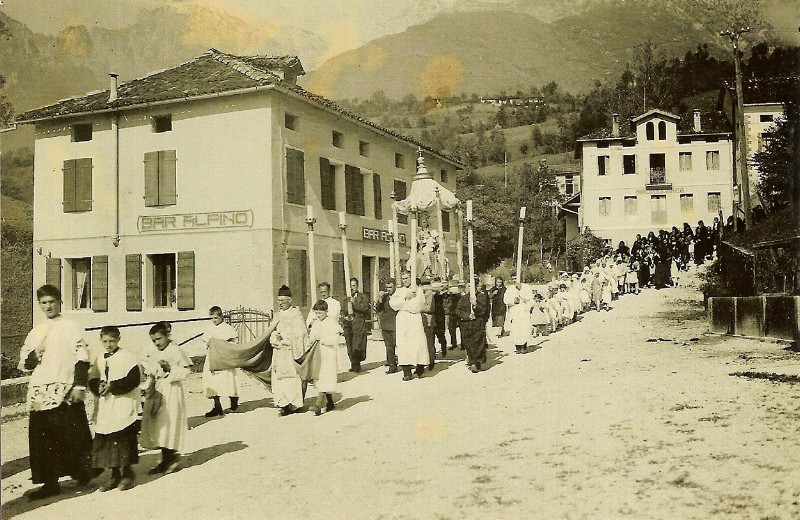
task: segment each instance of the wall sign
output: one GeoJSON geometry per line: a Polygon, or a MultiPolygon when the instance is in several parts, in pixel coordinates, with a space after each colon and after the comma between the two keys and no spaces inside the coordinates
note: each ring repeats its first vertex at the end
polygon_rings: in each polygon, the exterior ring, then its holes
{"type": "Polygon", "coordinates": [[[187,231],[251,227],[253,223],[253,210],[241,210],[237,211],[231,211],[151,216],[138,216],[137,228],[141,233],[187,231]]]}
{"type": "MultiPolygon", "coordinates": [[[[365,240],[383,241],[388,242],[389,238],[388,231],[364,227],[362,229],[362,238],[365,240]]],[[[406,237],[404,233],[399,233],[398,236],[399,242],[402,246],[406,244],[406,237]]]]}

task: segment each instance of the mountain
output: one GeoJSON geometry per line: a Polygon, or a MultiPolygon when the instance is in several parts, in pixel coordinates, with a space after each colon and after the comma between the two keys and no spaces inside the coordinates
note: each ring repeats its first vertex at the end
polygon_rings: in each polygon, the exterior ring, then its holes
{"type": "MultiPolygon", "coordinates": [[[[368,96],[381,89],[390,97],[398,99],[409,93],[439,97],[443,92],[492,94],[504,91],[511,92],[556,81],[566,90],[574,92],[585,89],[594,81],[619,72],[631,57],[635,46],[650,38],[670,55],[677,55],[696,48],[699,43],[709,42],[712,52],[723,52],[723,41],[710,30],[695,22],[694,16],[673,5],[648,4],[648,9],[633,9],[624,2],[603,1],[591,3],[587,0],[582,10],[547,23],[531,15],[509,10],[482,10],[445,12],[424,23],[409,28],[402,33],[386,36],[330,59],[304,79],[304,85],[311,90],[336,99],[368,96]]],[[[568,9],[564,2],[551,0],[553,4],[568,9]]]]}
{"type": "Polygon", "coordinates": [[[191,4],[175,3],[164,7],[142,12],[134,24],[116,29],[80,25],[67,27],[54,36],[34,33],[26,26],[0,11],[0,20],[9,30],[11,38],[4,38],[0,50],[0,73],[6,77],[7,83],[4,91],[17,112],[44,105],[68,97],[107,88],[107,73],[116,72],[125,81],[190,60],[212,47],[239,54],[300,54],[305,67],[312,68],[327,49],[327,43],[316,34],[290,25],[243,18],[206,4],[191,4]]]}

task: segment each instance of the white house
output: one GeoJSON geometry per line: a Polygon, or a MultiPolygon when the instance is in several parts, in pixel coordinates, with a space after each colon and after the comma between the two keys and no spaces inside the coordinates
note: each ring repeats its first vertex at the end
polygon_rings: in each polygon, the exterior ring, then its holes
{"type": "MultiPolygon", "coordinates": [[[[114,74],[111,89],[70,99],[20,114],[16,123],[35,124],[34,205],[34,288],[49,282],[62,288],[65,313],[89,329],[109,324],[122,325],[126,342],[147,342],[148,325],[161,320],[172,321],[175,339],[189,338],[199,331],[211,305],[229,309],[241,306],[269,310],[282,283],[292,287],[295,301],[307,310],[312,303],[308,279],[309,262],[315,261],[317,280],[332,282],[334,295],[344,296],[345,282],[339,212],[346,212],[350,275],[361,279],[363,292],[376,293],[379,273],[388,273],[387,220],[392,218],[391,195],[404,199],[414,173],[418,147],[423,150],[427,168],[446,187],[453,191],[459,162],[420,143],[380,127],[296,85],[296,78],[305,73],[297,57],[235,56],[212,49],[189,62],[117,86],[114,74]],[[315,216],[315,258],[309,258],[306,217],[310,205],[315,216]]],[[[402,243],[410,232],[403,218],[398,229],[402,243]]],[[[454,236],[445,232],[446,244],[454,256],[454,236]]],[[[449,230],[451,215],[444,213],[444,228],[449,230]]],[[[401,258],[409,251],[403,242],[401,258]]]]}

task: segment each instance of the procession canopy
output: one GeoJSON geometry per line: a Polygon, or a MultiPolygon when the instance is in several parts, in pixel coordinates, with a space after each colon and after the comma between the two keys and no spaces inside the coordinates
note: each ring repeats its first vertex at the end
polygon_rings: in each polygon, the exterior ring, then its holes
{"type": "Polygon", "coordinates": [[[416,173],[412,179],[411,188],[407,198],[394,203],[398,213],[409,214],[414,211],[425,212],[435,208],[437,204],[437,196],[441,210],[451,210],[457,208],[460,202],[453,193],[436,181],[425,167],[421,149],[420,148],[416,173]]]}

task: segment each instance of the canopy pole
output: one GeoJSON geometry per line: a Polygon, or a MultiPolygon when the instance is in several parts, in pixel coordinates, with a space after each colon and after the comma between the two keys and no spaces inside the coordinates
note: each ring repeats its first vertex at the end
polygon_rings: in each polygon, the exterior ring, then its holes
{"type": "Polygon", "coordinates": [[[339,227],[341,230],[341,234],[343,257],[345,280],[345,288],[348,299],[347,306],[347,315],[353,315],[352,297],[352,293],[350,285],[350,277],[349,260],[347,239],[346,230],[347,228],[345,212],[341,211],[339,214],[339,227]]]}
{"type": "Polygon", "coordinates": [[[522,265],[523,233],[524,227],[524,222],[526,210],[525,206],[520,207],[519,222],[518,241],[517,256],[516,277],[517,285],[522,283],[521,273],[522,265]]]}
{"type": "Polygon", "coordinates": [[[468,254],[469,270],[470,277],[469,280],[469,286],[471,302],[476,302],[475,270],[474,265],[474,252],[473,229],[472,198],[466,201],[467,205],[467,213],[466,217],[467,225],[468,254]]]}
{"type": "Polygon", "coordinates": [[[308,253],[309,273],[310,291],[312,299],[311,306],[315,304],[317,300],[317,287],[315,265],[315,260],[316,258],[314,246],[314,225],[316,221],[313,215],[313,207],[308,204],[306,221],[308,228],[307,234],[308,236],[308,253]]]}
{"type": "Polygon", "coordinates": [[[411,277],[411,287],[415,290],[417,286],[416,282],[417,274],[417,229],[418,211],[414,208],[411,212],[412,217],[411,220],[411,244],[410,257],[411,267],[410,271],[411,277]]]}
{"type": "Polygon", "coordinates": [[[435,191],[436,195],[436,206],[439,237],[439,247],[438,258],[440,266],[440,270],[439,274],[442,280],[446,280],[449,278],[449,274],[446,270],[446,242],[444,238],[443,225],[443,220],[441,206],[441,198],[438,186],[435,191]]]}

